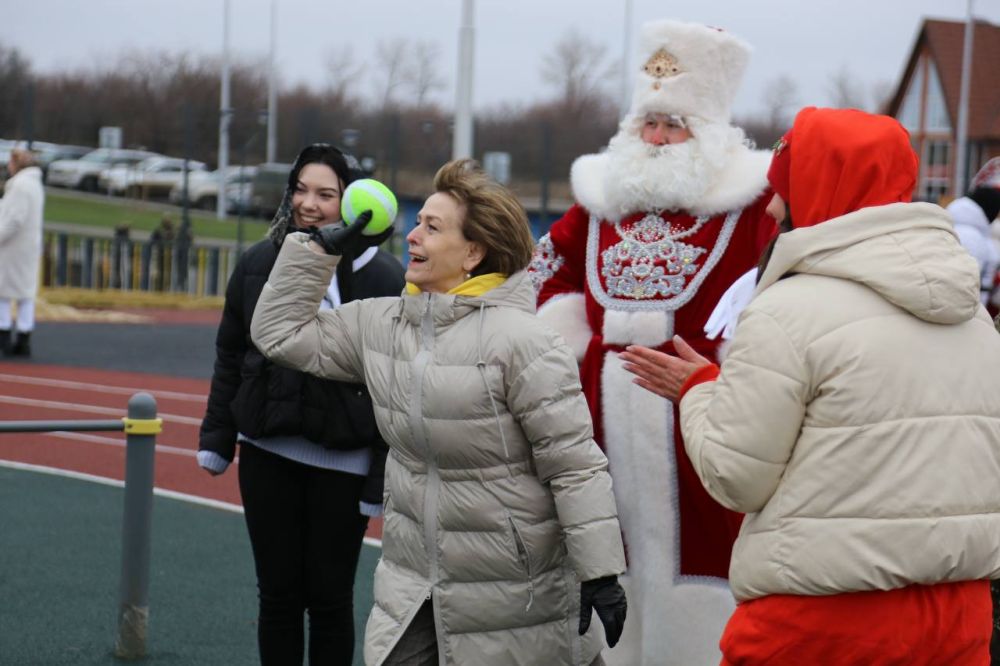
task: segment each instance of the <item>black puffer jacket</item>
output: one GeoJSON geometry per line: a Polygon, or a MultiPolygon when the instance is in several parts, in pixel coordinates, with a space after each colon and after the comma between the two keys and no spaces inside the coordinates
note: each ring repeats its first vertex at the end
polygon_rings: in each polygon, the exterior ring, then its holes
{"type": "MultiPolygon", "coordinates": [[[[250,340],[250,322],[260,294],[277,256],[279,246],[268,237],[246,251],[236,266],[228,284],[224,309],[216,340],[217,355],[205,418],[201,426],[199,449],[212,451],[230,462],[234,458],[237,432],[252,438],[279,435],[301,435],[327,448],[346,449],[373,447],[375,454],[362,500],[379,504],[382,499],[382,478],[386,449],[376,426],[371,401],[365,386],[320,379],[304,373],[277,366],[264,358],[250,340]]],[[[392,255],[379,250],[373,259],[353,274],[345,274],[352,262],[346,261],[338,276],[343,301],[401,294],[405,282],[403,268],[392,255]]]]}

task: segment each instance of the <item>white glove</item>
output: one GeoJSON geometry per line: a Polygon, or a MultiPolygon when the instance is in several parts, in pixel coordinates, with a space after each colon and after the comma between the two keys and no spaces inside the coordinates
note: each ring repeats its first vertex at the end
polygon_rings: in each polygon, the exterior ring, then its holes
{"type": "Polygon", "coordinates": [[[708,339],[714,339],[721,335],[724,340],[732,339],[739,316],[751,300],[756,286],[757,268],[753,268],[735,281],[722,296],[704,326],[704,330],[708,339]]]}

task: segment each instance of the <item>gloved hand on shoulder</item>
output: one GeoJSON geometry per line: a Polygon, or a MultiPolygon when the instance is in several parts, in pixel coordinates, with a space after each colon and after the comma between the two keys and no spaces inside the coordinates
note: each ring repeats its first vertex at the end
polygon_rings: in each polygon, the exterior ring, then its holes
{"type": "Polygon", "coordinates": [[[353,224],[341,227],[330,225],[319,228],[311,227],[310,232],[310,239],[322,247],[327,254],[334,255],[352,254],[356,256],[369,247],[378,246],[393,235],[394,229],[393,224],[379,234],[371,235],[366,235],[362,233],[372,217],[371,210],[361,213],[353,224]]]}
{"type": "Polygon", "coordinates": [[[617,580],[617,576],[607,576],[602,578],[581,582],[581,603],[579,627],[579,635],[584,635],[590,627],[592,611],[596,611],[605,631],[608,647],[615,647],[622,633],[627,613],[627,602],[625,592],[617,580]]]}

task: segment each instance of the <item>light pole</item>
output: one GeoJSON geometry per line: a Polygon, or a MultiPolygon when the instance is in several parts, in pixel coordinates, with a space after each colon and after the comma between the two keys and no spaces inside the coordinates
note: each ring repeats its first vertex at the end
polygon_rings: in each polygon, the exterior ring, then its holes
{"type": "Polygon", "coordinates": [[[474,0],[463,0],[459,41],[458,73],[456,91],[456,104],[452,159],[472,157],[473,151],[472,95],[474,56],[474,0]]]}
{"type": "Polygon", "coordinates": [[[968,169],[966,164],[968,123],[968,108],[971,79],[974,28],[973,5],[973,0],[968,0],[967,19],[964,33],[962,69],[960,88],[960,95],[956,133],[956,145],[954,171],[954,197],[959,197],[964,194],[966,173],[968,169]]]}
{"type": "Polygon", "coordinates": [[[225,186],[225,173],[228,167],[229,147],[229,129],[232,112],[230,104],[229,36],[230,0],[223,0],[223,44],[221,74],[220,114],[218,157],[218,170],[219,178],[216,215],[218,219],[225,219],[227,208],[225,186]]]}
{"type": "Polygon", "coordinates": [[[271,0],[271,27],[269,60],[268,83],[267,130],[266,157],[265,162],[276,162],[277,140],[277,87],[275,65],[277,34],[277,0],[271,0]]]}

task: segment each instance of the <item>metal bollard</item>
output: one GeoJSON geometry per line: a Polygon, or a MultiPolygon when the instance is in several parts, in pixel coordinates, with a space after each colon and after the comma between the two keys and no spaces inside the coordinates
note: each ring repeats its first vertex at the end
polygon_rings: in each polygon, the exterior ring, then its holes
{"type": "Polygon", "coordinates": [[[119,605],[118,633],[115,648],[115,656],[122,659],[138,659],[146,656],[146,647],[148,616],[148,593],[150,564],[151,520],[153,493],[155,437],[161,430],[163,420],[156,418],[156,402],[151,394],[140,392],[132,396],[128,404],[128,417],[124,419],[126,436],[126,462],[122,541],[122,560],[119,605]]]}

